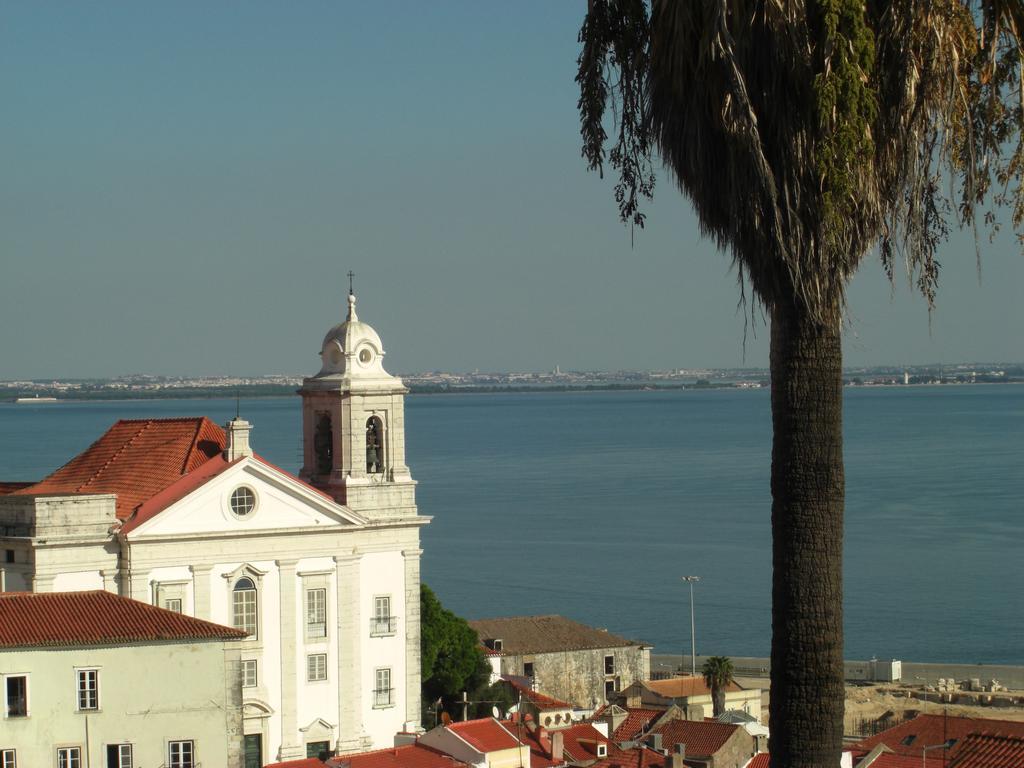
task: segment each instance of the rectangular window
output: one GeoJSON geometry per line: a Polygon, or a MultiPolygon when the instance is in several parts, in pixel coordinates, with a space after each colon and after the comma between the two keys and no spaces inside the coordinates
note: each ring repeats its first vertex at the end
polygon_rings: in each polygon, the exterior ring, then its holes
{"type": "Polygon", "coordinates": [[[28,716],[28,675],[11,675],[6,677],[4,682],[5,704],[5,716],[11,718],[28,716]]]}
{"type": "MultiPolygon", "coordinates": [[[[252,636],[256,636],[257,612],[257,594],[255,588],[245,588],[244,584],[242,589],[236,586],[233,592],[233,626],[246,632],[252,636]]],[[[239,583],[246,582],[252,583],[250,579],[241,579],[239,583]]]]}
{"type": "Polygon", "coordinates": [[[373,616],[371,618],[371,636],[380,636],[394,634],[396,630],[397,618],[391,614],[391,596],[376,596],[374,600],[373,616]]]}
{"type": "Polygon", "coordinates": [[[254,687],[258,685],[257,663],[257,659],[247,659],[242,661],[242,669],[243,687],[254,687]]]}
{"type": "Polygon", "coordinates": [[[606,699],[616,692],[615,679],[605,680],[605,691],[606,699]]]}
{"type": "Polygon", "coordinates": [[[169,742],[169,753],[168,768],[195,768],[194,757],[194,743],[191,739],[190,740],[174,741],[169,742]]]}
{"type": "Polygon", "coordinates": [[[375,672],[374,707],[384,707],[392,705],[391,672],[390,668],[379,668],[375,672]]]}
{"type": "Polygon", "coordinates": [[[83,669],[77,671],[78,686],[77,684],[78,702],[78,710],[95,710],[99,709],[98,695],[98,670],[94,669],[83,669]]]}
{"type": "Polygon", "coordinates": [[[132,744],[129,743],[125,744],[115,744],[107,745],[107,755],[106,768],[133,768],[133,753],[132,744]]]}
{"type": "Polygon", "coordinates": [[[534,666],[533,662],[524,662],[524,671],[523,673],[525,677],[533,679],[534,677],[534,666]]]}
{"type": "Polygon", "coordinates": [[[614,655],[605,655],[604,659],[604,663],[605,675],[611,675],[615,674],[614,655]]]}
{"type": "Polygon", "coordinates": [[[182,613],[182,600],[179,598],[169,598],[164,601],[164,609],[177,613],[182,613]]]}
{"type": "Polygon", "coordinates": [[[322,638],[327,636],[326,613],[327,591],[324,587],[306,590],[306,635],[310,638],[322,638]]]}
{"type": "Polygon", "coordinates": [[[15,563],[15,551],[10,549],[5,549],[5,562],[9,564],[15,563]]]}
{"type": "Polygon", "coordinates": [[[16,751],[15,749],[4,749],[0,751],[0,768],[17,768],[16,751]]]}
{"type": "Polygon", "coordinates": [[[327,654],[311,654],[307,656],[307,681],[322,681],[327,679],[327,654]]]}
{"type": "Polygon", "coordinates": [[[81,752],[80,747],[67,747],[57,749],[58,764],[58,768],[81,768],[81,752]]]}

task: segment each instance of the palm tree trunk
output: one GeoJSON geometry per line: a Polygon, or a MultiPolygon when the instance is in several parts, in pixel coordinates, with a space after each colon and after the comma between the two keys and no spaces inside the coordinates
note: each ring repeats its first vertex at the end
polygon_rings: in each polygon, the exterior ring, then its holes
{"type": "Polygon", "coordinates": [[[784,306],[773,309],[771,329],[771,394],[773,425],[772,468],[771,472],[773,555],[770,746],[772,768],[834,768],[839,765],[842,742],[844,699],[842,589],[844,478],[842,446],[842,358],[840,328],[820,328],[798,307],[784,306]]]}

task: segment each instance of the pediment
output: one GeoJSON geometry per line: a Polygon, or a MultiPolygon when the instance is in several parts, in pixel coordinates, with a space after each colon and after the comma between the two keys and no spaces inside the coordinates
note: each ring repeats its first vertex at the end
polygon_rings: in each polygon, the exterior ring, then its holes
{"type": "Polygon", "coordinates": [[[149,510],[149,518],[131,528],[130,538],[137,539],[153,536],[222,533],[229,535],[250,532],[289,529],[315,529],[322,530],[363,526],[366,522],[364,518],[293,476],[254,456],[248,456],[233,463],[206,481],[158,511],[149,510]]]}

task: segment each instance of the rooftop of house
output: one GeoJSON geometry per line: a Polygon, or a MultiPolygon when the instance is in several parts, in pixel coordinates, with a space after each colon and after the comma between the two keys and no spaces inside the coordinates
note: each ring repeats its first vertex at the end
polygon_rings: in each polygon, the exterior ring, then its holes
{"type": "Polygon", "coordinates": [[[489,649],[496,650],[494,640],[501,640],[500,654],[508,655],[613,648],[642,645],[638,642],[627,639],[602,629],[597,629],[558,615],[542,615],[473,620],[468,622],[477,633],[481,642],[489,649]]]}
{"type": "Polygon", "coordinates": [[[662,746],[671,752],[674,744],[686,744],[686,754],[695,758],[711,757],[717,753],[738,731],[742,730],[741,726],[721,723],[711,720],[696,721],[680,720],[672,720],[656,727],[653,732],[662,736],[662,746]]]}
{"type": "Polygon", "coordinates": [[[622,750],[615,754],[592,764],[589,768],[664,768],[670,764],[670,758],[659,752],[643,747],[638,747],[626,750],[622,750]]]}
{"type": "Polygon", "coordinates": [[[759,753],[754,756],[746,767],[747,768],[770,768],[770,753],[759,753]]]}
{"type": "Polygon", "coordinates": [[[142,503],[207,462],[221,455],[225,445],[225,435],[220,427],[205,417],[163,419],[119,420],[88,448],[41,481],[14,490],[11,495],[117,494],[116,516],[123,521],[142,503]]]}
{"type": "Polygon", "coordinates": [[[617,742],[624,742],[634,740],[646,733],[656,723],[658,719],[665,715],[665,710],[659,709],[622,707],[618,705],[609,705],[595,712],[592,720],[602,719],[613,707],[626,713],[625,719],[621,723],[611,734],[613,740],[617,742]]]}
{"type": "MultiPolygon", "coordinates": [[[[418,743],[331,758],[326,763],[331,768],[466,768],[466,764],[432,748],[418,743]]],[[[289,764],[282,764],[281,768],[294,768],[289,764]]]]}
{"type": "Polygon", "coordinates": [[[445,728],[459,737],[479,752],[486,753],[500,750],[516,748],[522,745],[517,737],[494,718],[481,719],[449,723],[445,728]]]}
{"type": "Polygon", "coordinates": [[[506,675],[501,677],[504,683],[512,688],[514,692],[521,694],[523,698],[534,704],[540,711],[560,709],[572,709],[572,704],[533,690],[524,678],[506,675]]]}
{"type": "Polygon", "coordinates": [[[246,632],[163,609],[104,591],[46,593],[0,593],[0,648],[67,647],[86,645],[115,645],[123,643],[220,639],[239,639],[246,636],[246,632]]]}
{"type": "Polygon", "coordinates": [[[305,758],[267,764],[263,768],[324,768],[327,764],[316,758],[305,758]]]}
{"type": "Polygon", "coordinates": [[[1024,738],[986,733],[972,733],[963,739],[950,763],[948,768],[1019,768],[1024,765],[1024,738]]]}
{"type": "MultiPolygon", "coordinates": [[[[711,695],[711,690],[701,675],[691,676],[690,675],[659,680],[640,681],[641,685],[663,697],[672,699],[711,695]]],[[[735,682],[730,682],[724,689],[727,693],[745,690],[735,682]]]]}
{"type": "MultiPolygon", "coordinates": [[[[923,747],[941,744],[954,739],[949,751],[950,758],[957,757],[960,742],[971,734],[983,734],[1024,739],[1024,722],[966,717],[920,714],[914,718],[857,743],[856,747],[868,752],[878,744],[883,744],[897,754],[916,755],[919,759],[923,747]]],[[[931,753],[942,753],[946,751],[936,749],[931,753]]]]}

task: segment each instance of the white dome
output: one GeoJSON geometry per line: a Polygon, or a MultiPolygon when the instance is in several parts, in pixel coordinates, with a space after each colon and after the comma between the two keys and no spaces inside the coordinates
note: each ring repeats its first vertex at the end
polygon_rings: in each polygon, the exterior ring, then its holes
{"type": "Polygon", "coordinates": [[[348,297],[348,316],[344,322],[331,328],[324,337],[321,351],[322,367],[316,378],[341,375],[350,376],[364,375],[373,376],[387,375],[382,366],[382,360],[385,353],[379,336],[372,326],[358,319],[355,309],[356,297],[350,293],[348,297]]]}

